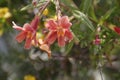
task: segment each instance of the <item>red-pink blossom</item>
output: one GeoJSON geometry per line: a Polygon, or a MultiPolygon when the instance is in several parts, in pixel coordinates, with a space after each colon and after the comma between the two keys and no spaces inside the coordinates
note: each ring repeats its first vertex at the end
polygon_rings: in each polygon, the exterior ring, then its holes
{"type": "Polygon", "coordinates": [[[25,47],[27,49],[29,49],[31,47],[32,41],[32,39],[35,43],[36,44],[37,44],[36,35],[36,31],[38,27],[39,22],[39,18],[37,15],[32,21],[29,25],[29,23],[25,23],[23,27],[21,27],[17,25],[13,22],[13,28],[17,29],[15,30],[20,30],[21,32],[16,36],[16,40],[19,42],[21,42],[25,39],[26,40],[24,48],[25,47]]]}
{"type": "Polygon", "coordinates": [[[46,25],[46,27],[49,31],[48,35],[46,36],[45,41],[47,44],[53,44],[57,38],[58,41],[58,44],[60,47],[65,46],[66,42],[68,42],[72,40],[73,38],[72,31],[71,33],[70,28],[72,24],[69,20],[68,17],[69,16],[62,16],[64,17],[60,17],[57,21],[50,19],[52,20],[47,21],[45,27],[46,25]]]}

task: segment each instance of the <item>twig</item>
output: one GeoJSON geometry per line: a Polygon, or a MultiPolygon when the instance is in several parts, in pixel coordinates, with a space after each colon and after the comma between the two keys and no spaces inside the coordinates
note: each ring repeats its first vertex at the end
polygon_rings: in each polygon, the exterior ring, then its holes
{"type": "Polygon", "coordinates": [[[40,9],[40,13],[39,11],[38,16],[42,16],[41,15],[45,9],[49,4],[51,0],[48,0],[45,5],[41,8],[40,9]]]}
{"type": "Polygon", "coordinates": [[[102,72],[102,68],[100,66],[99,70],[101,78],[101,80],[105,80],[103,78],[102,72]]]}

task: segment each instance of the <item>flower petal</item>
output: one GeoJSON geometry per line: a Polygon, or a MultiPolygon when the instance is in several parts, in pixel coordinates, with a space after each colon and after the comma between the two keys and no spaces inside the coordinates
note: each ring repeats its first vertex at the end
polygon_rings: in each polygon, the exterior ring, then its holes
{"type": "Polygon", "coordinates": [[[58,39],[58,44],[60,47],[64,47],[65,45],[65,39],[64,41],[65,37],[63,36],[59,36],[58,39]]]}
{"type": "Polygon", "coordinates": [[[26,40],[24,48],[26,49],[30,49],[32,40],[31,38],[26,38],[26,40]]]}
{"type": "Polygon", "coordinates": [[[46,28],[48,28],[50,30],[56,30],[57,26],[57,24],[54,20],[50,20],[45,24],[46,28]]]}
{"type": "Polygon", "coordinates": [[[57,37],[57,32],[56,31],[52,31],[48,33],[47,37],[46,37],[44,42],[49,44],[53,44],[55,41],[57,37]]]}
{"type": "Polygon", "coordinates": [[[26,37],[26,35],[27,33],[23,31],[16,36],[16,40],[19,42],[22,42],[26,37]]]}
{"type": "Polygon", "coordinates": [[[118,27],[114,27],[115,33],[116,31],[119,35],[120,33],[120,28],[118,27]]]}
{"type": "Polygon", "coordinates": [[[36,38],[36,34],[34,34],[33,39],[36,46],[38,42],[36,38]]]}
{"type": "Polygon", "coordinates": [[[13,25],[13,28],[17,30],[25,30],[23,28],[17,25],[13,22],[12,21],[13,25]]]}
{"type": "Polygon", "coordinates": [[[66,29],[71,28],[69,27],[73,24],[69,21],[68,16],[64,16],[60,18],[59,22],[59,26],[60,26],[66,29]]]}
{"type": "Polygon", "coordinates": [[[51,58],[51,52],[50,47],[46,44],[42,44],[40,47],[40,49],[47,52],[49,58],[50,56],[51,58]]]}
{"type": "Polygon", "coordinates": [[[39,16],[34,16],[36,17],[32,20],[31,25],[31,27],[35,30],[37,30],[39,22],[39,16]]]}
{"type": "Polygon", "coordinates": [[[33,29],[29,23],[25,23],[23,27],[25,30],[26,31],[35,31],[33,29]]]}
{"type": "Polygon", "coordinates": [[[72,31],[71,33],[70,30],[66,30],[65,33],[65,37],[68,39],[66,40],[70,40],[69,41],[73,39],[72,31]]]}

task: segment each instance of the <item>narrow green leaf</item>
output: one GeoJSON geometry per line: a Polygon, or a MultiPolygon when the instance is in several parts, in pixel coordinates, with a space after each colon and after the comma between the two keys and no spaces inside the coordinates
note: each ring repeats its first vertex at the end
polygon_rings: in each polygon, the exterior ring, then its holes
{"type": "Polygon", "coordinates": [[[66,52],[64,53],[68,54],[72,48],[74,43],[73,39],[66,47],[66,52]]]}
{"type": "Polygon", "coordinates": [[[113,12],[115,11],[116,7],[115,7],[111,9],[106,12],[106,14],[101,17],[99,21],[99,24],[102,25],[106,19],[108,19],[113,12]]]}
{"type": "Polygon", "coordinates": [[[89,9],[92,4],[92,0],[84,0],[83,6],[82,10],[83,8],[82,12],[84,12],[86,14],[87,13],[89,9]]]}
{"type": "Polygon", "coordinates": [[[74,10],[73,15],[77,18],[82,20],[80,21],[84,21],[82,22],[87,25],[92,31],[95,31],[94,27],[91,22],[85,14],[77,10],[74,10]]]}
{"type": "Polygon", "coordinates": [[[95,13],[94,6],[92,5],[89,11],[89,15],[92,17],[90,18],[96,22],[98,22],[98,20],[95,13]]]}
{"type": "Polygon", "coordinates": [[[24,11],[33,7],[31,3],[30,5],[28,5],[20,9],[22,11],[24,11]]]}

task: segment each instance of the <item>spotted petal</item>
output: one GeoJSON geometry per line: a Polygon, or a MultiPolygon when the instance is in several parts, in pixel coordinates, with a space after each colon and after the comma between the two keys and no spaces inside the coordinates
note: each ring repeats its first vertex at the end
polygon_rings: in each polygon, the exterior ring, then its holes
{"type": "Polygon", "coordinates": [[[33,39],[36,46],[38,42],[36,38],[36,34],[34,34],[33,39]]]}
{"type": "Polygon", "coordinates": [[[39,22],[39,16],[34,16],[36,17],[32,20],[31,25],[31,27],[35,30],[37,30],[39,22]]]}
{"type": "Polygon", "coordinates": [[[24,48],[26,49],[30,49],[32,40],[31,38],[26,38],[26,40],[24,48]]]}
{"type": "Polygon", "coordinates": [[[25,23],[27,24],[24,24],[23,29],[24,27],[25,31],[32,31],[30,32],[34,31],[34,30],[29,23],[25,23]]]}
{"type": "Polygon", "coordinates": [[[23,31],[16,36],[16,40],[19,42],[22,42],[26,37],[26,35],[27,33],[23,31]]]}
{"type": "Polygon", "coordinates": [[[63,36],[59,36],[58,39],[58,44],[60,47],[64,47],[65,45],[65,39],[64,41],[65,37],[63,36]]]}
{"type": "Polygon", "coordinates": [[[73,39],[72,31],[71,33],[70,30],[66,30],[65,33],[65,37],[69,38],[66,40],[70,40],[69,41],[73,39]]]}
{"type": "Polygon", "coordinates": [[[68,18],[68,16],[64,16],[60,18],[59,23],[60,26],[66,29],[71,28],[69,27],[73,24],[72,23],[71,24],[68,18]]]}
{"type": "Polygon", "coordinates": [[[52,44],[54,43],[57,37],[57,32],[55,31],[51,31],[47,36],[45,40],[45,43],[52,44]]]}
{"type": "Polygon", "coordinates": [[[45,24],[46,28],[48,28],[50,30],[56,30],[57,26],[57,24],[54,20],[50,20],[46,22],[48,23],[45,24]]]}

